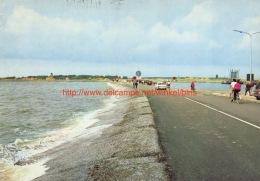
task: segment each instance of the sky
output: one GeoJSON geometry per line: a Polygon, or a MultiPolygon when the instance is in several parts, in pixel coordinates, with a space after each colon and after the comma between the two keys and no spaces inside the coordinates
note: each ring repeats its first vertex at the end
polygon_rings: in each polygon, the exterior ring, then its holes
{"type": "MultiPolygon", "coordinates": [[[[17,77],[33,75],[61,75],[81,74],[94,75],[115,75],[133,77],[138,70],[142,72],[142,77],[181,77],[185,76],[194,77],[229,77],[229,70],[240,70],[240,78],[245,79],[251,68],[251,39],[248,34],[232,31],[240,30],[251,34],[260,31],[260,0],[254,0],[54,0],[0,0],[0,77],[16,76],[17,77]]],[[[252,35],[252,68],[256,78],[260,79],[260,32],[252,35]]]]}

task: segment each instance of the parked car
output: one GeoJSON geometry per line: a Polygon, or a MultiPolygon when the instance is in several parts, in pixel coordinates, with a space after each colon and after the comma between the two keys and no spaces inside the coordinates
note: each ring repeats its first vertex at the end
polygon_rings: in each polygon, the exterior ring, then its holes
{"type": "Polygon", "coordinates": [[[167,88],[167,87],[166,83],[162,82],[157,82],[155,85],[155,89],[158,90],[166,90],[167,88]]]}
{"type": "Polygon", "coordinates": [[[254,95],[258,101],[259,99],[260,101],[260,83],[259,83],[255,85],[257,86],[256,87],[254,91],[254,95]]]}
{"type": "Polygon", "coordinates": [[[145,80],[144,83],[146,83],[148,85],[152,85],[154,83],[150,80],[145,80]]]}

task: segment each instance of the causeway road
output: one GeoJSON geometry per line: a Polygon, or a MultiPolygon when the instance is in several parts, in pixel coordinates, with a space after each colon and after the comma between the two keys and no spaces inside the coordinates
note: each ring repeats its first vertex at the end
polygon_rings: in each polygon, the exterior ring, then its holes
{"type": "MultiPolygon", "coordinates": [[[[260,104],[252,102],[245,101],[240,104],[233,103],[226,97],[222,97],[210,95],[199,94],[195,96],[148,96],[149,102],[152,108],[157,128],[159,133],[160,141],[166,155],[167,162],[172,180],[184,181],[203,181],[226,180],[253,181],[260,180],[260,121],[259,116],[260,104]]],[[[141,85],[140,89],[152,89],[141,85]]]]}

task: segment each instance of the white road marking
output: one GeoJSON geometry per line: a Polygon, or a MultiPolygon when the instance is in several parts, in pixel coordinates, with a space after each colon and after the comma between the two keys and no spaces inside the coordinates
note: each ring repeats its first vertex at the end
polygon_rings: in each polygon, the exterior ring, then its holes
{"type": "Polygon", "coordinates": [[[236,117],[224,112],[211,107],[207,105],[194,100],[189,98],[185,97],[187,99],[194,102],[204,106],[208,108],[218,112],[225,115],[237,120],[244,123],[249,125],[258,129],[260,129],[260,127],[256,125],[253,124],[241,119],[236,117]]]}

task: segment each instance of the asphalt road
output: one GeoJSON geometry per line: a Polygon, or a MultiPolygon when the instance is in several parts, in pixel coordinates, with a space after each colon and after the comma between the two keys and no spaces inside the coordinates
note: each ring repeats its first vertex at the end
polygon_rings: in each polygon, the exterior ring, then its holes
{"type": "Polygon", "coordinates": [[[191,97],[169,96],[152,96],[148,98],[154,114],[159,133],[161,143],[165,151],[170,169],[171,176],[171,180],[185,181],[196,180],[201,181],[205,180],[214,181],[232,180],[247,181],[251,180],[256,181],[260,180],[260,121],[259,116],[260,104],[248,102],[242,102],[242,104],[231,103],[229,99],[225,97],[212,96],[208,95],[199,95],[191,97]]]}

